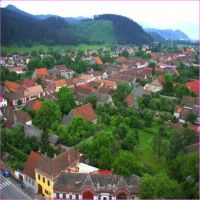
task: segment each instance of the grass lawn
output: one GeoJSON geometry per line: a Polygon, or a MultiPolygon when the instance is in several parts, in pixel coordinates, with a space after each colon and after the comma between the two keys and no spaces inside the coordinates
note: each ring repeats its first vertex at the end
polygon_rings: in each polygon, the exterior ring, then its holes
{"type": "MultiPolygon", "coordinates": [[[[149,166],[153,168],[156,172],[165,170],[166,169],[165,164],[165,162],[163,158],[162,158],[159,160],[157,155],[153,153],[153,148],[152,144],[153,134],[148,132],[144,130],[139,130],[139,135],[140,147],[139,152],[137,155],[138,159],[140,163],[146,166],[149,166]]],[[[147,130],[151,130],[153,132],[157,132],[159,128],[159,126],[155,121],[152,125],[152,127],[147,130]]]]}
{"type": "Polygon", "coordinates": [[[6,54],[11,54],[16,52],[20,54],[25,53],[32,53],[30,52],[34,50],[39,51],[41,49],[45,52],[46,52],[50,49],[53,49],[55,51],[59,51],[74,50],[72,51],[81,50],[96,50],[101,48],[105,48],[105,47],[109,48],[109,46],[105,44],[103,45],[89,45],[82,44],[75,46],[69,45],[65,45],[61,46],[61,45],[52,46],[38,45],[34,45],[31,47],[22,47],[14,46],[6,47],[2,47],[2,51],[8,53],[6,54]]]}

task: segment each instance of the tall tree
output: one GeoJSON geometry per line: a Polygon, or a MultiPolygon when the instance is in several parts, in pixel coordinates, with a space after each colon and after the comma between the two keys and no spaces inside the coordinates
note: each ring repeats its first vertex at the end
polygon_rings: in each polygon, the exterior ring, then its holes
{"type": "Polygon", "coordinates": [[[181,186],[176,181],[171,179],[164,173],[160,173],[153,176],[146,174],[144,176],[141,180],[140,186],[141,190],[140,198],[145,199],[158,199],[162,198],[171,199],[180,198],[181,196],[181,186]]]}
{"type": "Polygon", "coordinates": [[[61,117],[60,107],[55,102],[51,100],[48,100],[43,102],[41,108],[37,111],[36,112],[35,116],[34,123],[45,132],[49,129],[51,128],[52,124],[60,121],[61,117]]]}
{"type": "Polygon", "coordinates": [[[135,156],[131,153],[127,151],[120,151],[120,152],[117,157],[116,157],[112,166],[114,171],[114,173],[121,175],[128,176],[130,176],[134,174],[141,175],[141,169],[137,162],[137,160],[135,156]]]}
{"type": "Polygon", "coordinates": [[[128,82],[122,82],[124,83],[120,83],[117,87],[117,89],[114,95],[114,98],[118,101],[123,101],[127,95],[131,93],[131,87],[128,82]]]}
{"type": "Polygon", "coordinates": [[[62,113],[64,114],[68,114],[72,108],[73,109],[76,105],[74,96],[72,92],[69,88],[65,87],[63,87],[61,88],[60,89],[57,94],[57,102],[60,107],[62,113]]]}

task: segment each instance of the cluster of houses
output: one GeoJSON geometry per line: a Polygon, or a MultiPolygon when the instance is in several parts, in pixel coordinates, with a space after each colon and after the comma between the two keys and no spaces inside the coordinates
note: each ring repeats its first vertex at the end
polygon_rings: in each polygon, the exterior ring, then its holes
{"type": "MultiPolygon", "coordinates": [[[[124,48],[118,49],[119,52],[111,52],[111,56],[116,56],[117,63],[103,63],[99,56],[93,56],[97,51],[86,51],[84,58],[88,60],[91,64],[95,63],[102,66],[103,70],[101,71],[90,70],[75,77],[73,70],[64,65],[57,65],[52,69],[48,70],[44,67],[35,68],[31,79],[22,81],[18,83],[6,80],[4,86],[1,86],[0,103],[0,116],[3,126],[11,128],[21,124],[24,128],[24,134],[27,136],[36,136],[39,140],[42,135],[42,131],[32,125],[32,120],[29,114],[21,109],[23,107],[27,110],[38,110],[42,105],[41,99],[47,99],[56,100],[56,94],[62,87],[66,86],[71,89],[76,99],[77,107],[71,110],[68,115],[64,115],[60,124],[69,125],[73,116],[81,116],[85,121],[97,123],[97,116],[91,103],[85,103],[85,99],[89,96],[95,96],[98,104],[108,104],[113,105],[113,101],[112,96],[116,89],[118,84],[122,82],[128,82],[133,88],[131,94],[126,97],[125,101],[127,105],[138,109],[137,97],[162,91],[164,86],[164,75],[166,72],[175,76],[179,76],[176,66],[171,64],[174,61],[190,57],[191,51],[186,51],[182,54],[168,53],[151,53],[148,46],[141,48],[146,52],[153,54],[150,61],[154,61],[157,65],[155,69],[148,67],[148,61],[140,58],[136,59],[126,58],[118,55],[124,48]],[[147,79],[151,81],[143,87],[137,82],[147,79]]],[[[17,177],[36,192],[42,193],[46,198],[55,199],[86,199],[111,200],[133,198],[139,195],[139,177],[134,175],[130,177],[125,177],[114,175],[110,172],[100,170],[94,167],[84,164],[81,160],[80,153],[71,148],[69,148],[59,155],[52,159],[34,152],[31,153],[25,165],[23,172],[16,172],[17,177]]],[[[174,116],[178,119],[179,123],[184,124],[189,114],[194,111],[198,117],[199,103],[199,98],[184,96],[183,101],[184,105],[175,107],[174,116]]],[[[5,66],[11,71],[18,67],[24,67],[23,72],[26,67],[27,62],[30,60],[30,56],[15,56],[15,57],[4,59],[0,59],[1,66],[5,66]]],[[[199,80],[195,80],[185,84],[189,90],[193,92],[198,96],[199,88],[199,80]]],[[[48,139],[55,146],[60,143],[58,135],[50,135],[48,139]]],[[[130,53],[134,53],[136,48],[126,48],[130,53]]],[[[200,122],[199,117],[196,118],[196,125],[200,122]]],[[[75,58],[76,54],[70,54],[71,58],[75,58]]]]}
{"type": "Polygon", "coordinates": [[[42,194],[45,198],[50,199],[62,199],[91,200],[95,199],[102,200],[115,200],[136,199],[138,196],[140,191],[139,188],[140,178],[135,175],[129,176],[131,177],[126,177],[115,175],[111,171],[107,170],[101,170],[95,167],[86,164],[82,162],[83,158],[80,153],[73,148],[68,148],[59,155],[52,158],[52,159],[46,156],[38,154],[37,152],[32,151],[29,156],[25,164],[23,171],[16,171],[15,174],[17,178],[23,182],[27,186],[31,188],[36,193],[42,194]]]}

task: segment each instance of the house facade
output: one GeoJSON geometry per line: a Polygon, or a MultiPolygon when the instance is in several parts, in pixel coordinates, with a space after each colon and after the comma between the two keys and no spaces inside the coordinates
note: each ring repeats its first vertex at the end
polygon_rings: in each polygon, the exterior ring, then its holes
{"type": "Polygon", "coordinates": [[[0,97],[0,108],[7,106],[7,100],[1,96],[0,97]]]}
{"type": "Polygon", "coordinates": [[[39,160],[38,164],[35,169],[36,185],[36,189],[39,193],[43,194],[45,198],[53,199],[53,186],[55,182],[56,179],[62,170],[70,172],[70,168],[72,167],[76,167],[79,162],[80,158],[80,156],[79,152],[75,151],[74,148],[70,148],[66,150],[66,151],[59,155],[51,159],[48,157],[41,155],[41,159],[39,160]]]}
{"type": "Polygon", "coordinates": [[[54,185],[54,199],[58,199],[87,200],[115,200],[136,199],[139,193],[139,184],[140,180],[138,176],[134,175],[128,177],[124,177],[116,175],[87,174],[81,173],[73,173],[61,172],[60,175],[54,185]]]}

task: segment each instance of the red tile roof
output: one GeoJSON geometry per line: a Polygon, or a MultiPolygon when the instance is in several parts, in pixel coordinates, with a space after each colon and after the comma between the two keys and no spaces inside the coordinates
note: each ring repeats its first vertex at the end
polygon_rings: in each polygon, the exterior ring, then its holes
{"type": "Polygon", "coordinates": [[[112,173],[112,171],[110,170],[98,170],[97,173],[103,175],[111,175],[112,173]]]}
{"type": "Polygon", "coordinates": [[[100,65],[104,64],[103,63],[102,60],[98,57],[95,57],[95,62],[100,65]]]}
{"type": "Polygon", "coordinates": [[[20,85],[14,82],[13,82],[6,80],[5,83],[6,88],[11,91],[18,91],[20,89],[20,85]]]}
{"type": "Polygon", "coordinates": [[[48,73],[48,72],[46,68],[37,68],[35,69],[37,76],[41,77],[49,74],[48,73]]]}
{"type": "Polygon", "coordinates": [[[83,117],[86,121],[92,121],[96,119],[97,117],[95,112],[93,108],[91,103],[86,103],[88,104],[83,105],[72,110],[72,112],[74,115],[83,117]]]}
{"type": "Polygon", "coordinates": [[[35,169],[37,166],[41,157],[37,152],[32,151],[29,156],[28,160],[26,162],[25,166],[23,170],[23,173],[27,175],[33,179],[35,180],[35,169]]]}
{"type": "Polygon", "coordinates": [[[66,81],[63,79],[59,79],[61,80],[56,80],[55,82],[56,88],[59,87],[66,86],[66,81]]]}
{"type": "Polygon", "coordinates": [[[40,109],[41,105],[42,105],[41,101],[37,100],[36,100],[33,105],[32,108],[33,110],[37,110],[40,109]]]}
{"type": "Polygon", "coordinates": [[[129,95],[125,98],[125,102],[126,102],[128,106],[133,106],[135,102],[133,97],[130,95],[129,95]]]}
{"type": "Polygon", "coordinates": [[[199,85],[200,81],[198,80],[194,80],[196,81],[187,82],[186,84],[192,92],[197,93],[199,92],[199,85]]]}
{"type": "Polygon", "coordinates": [[[30,87],[35,86],[35,81],[33,80],[23,80],[22,82],[21,80],[21,85],[23,85],[27,87],[30,87]]]}
{"type": "Polygon", "coordinates": [[[159,76],[157,79],[157,80],[162,86],[164,83],[164,77],[163,76],[159,76]]]}

